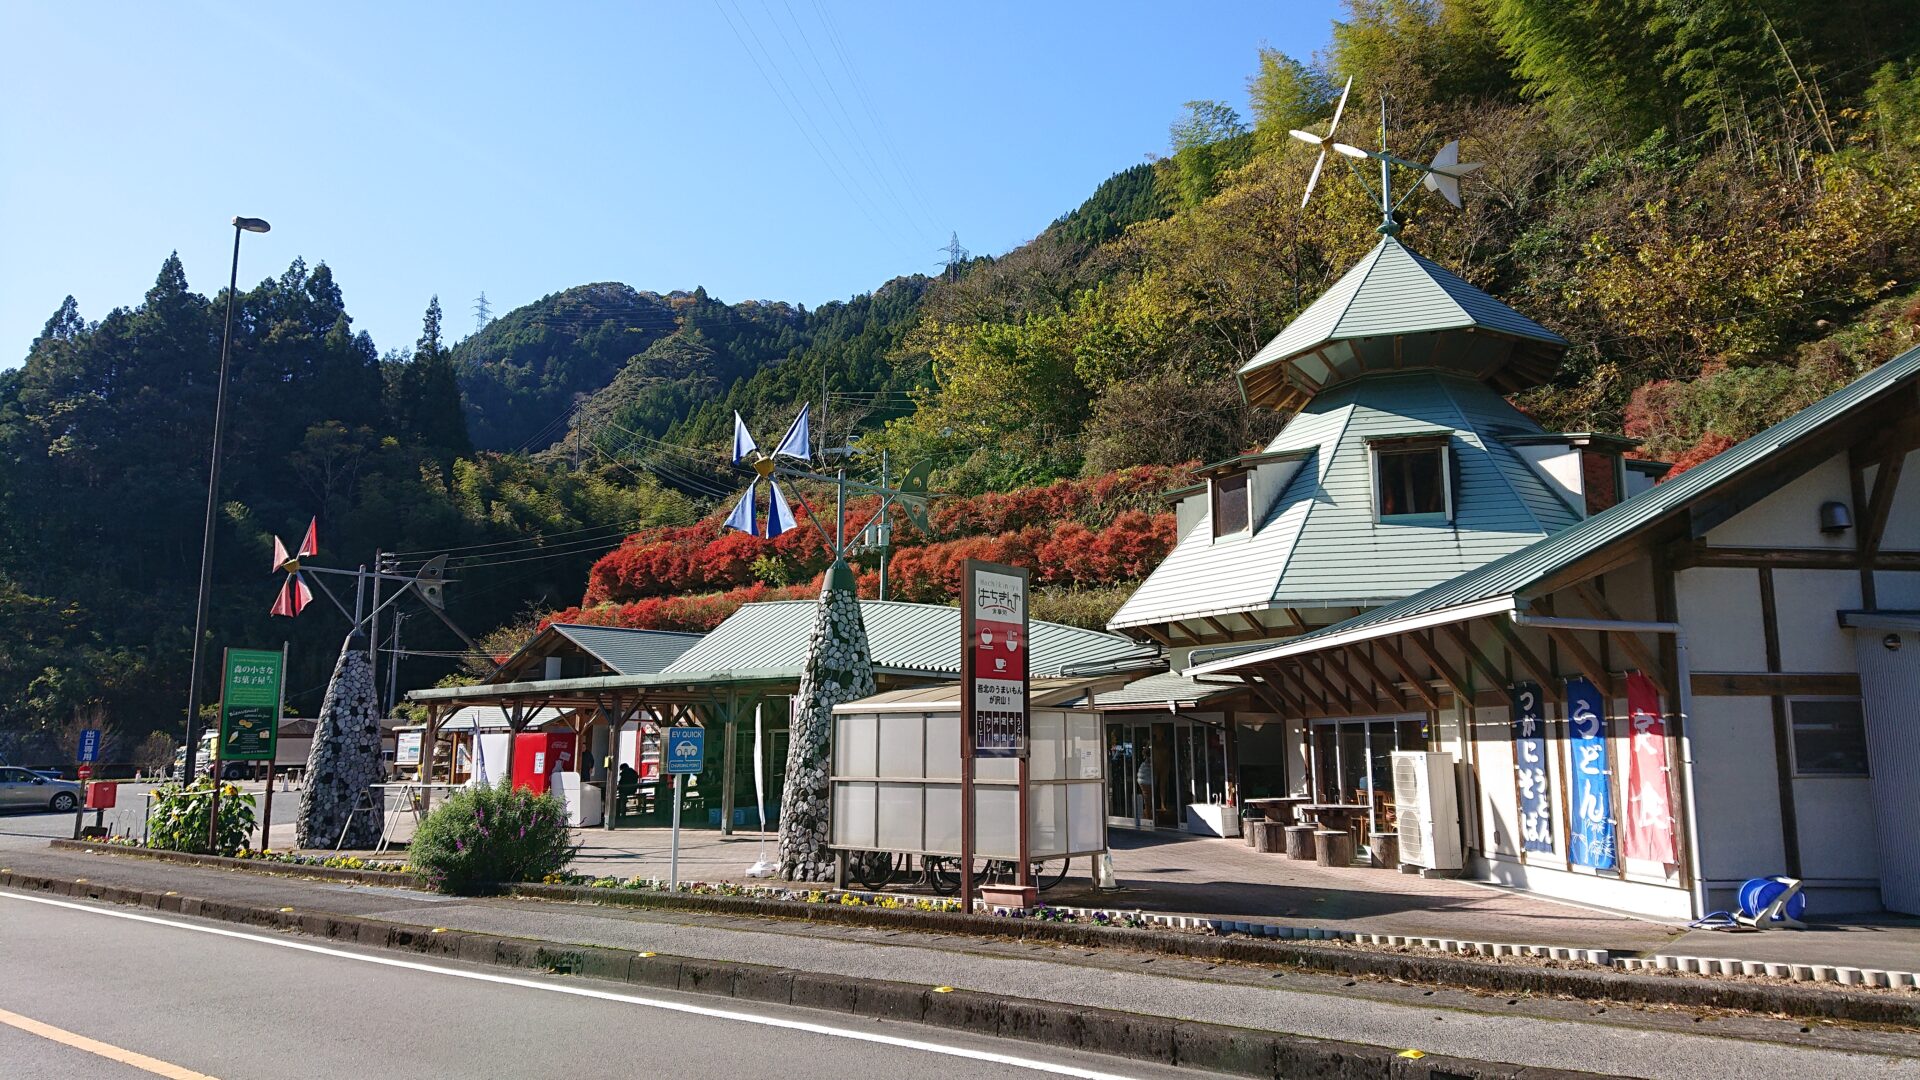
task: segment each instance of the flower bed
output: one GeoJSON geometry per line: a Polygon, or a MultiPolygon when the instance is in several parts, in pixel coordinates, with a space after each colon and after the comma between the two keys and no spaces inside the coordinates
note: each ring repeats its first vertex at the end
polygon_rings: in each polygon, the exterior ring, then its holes
{"type": "MultiPolygon", "coordinates": [[[[622,878],[571,873],[547,874],[540,883],[597,890],[642,891],[701,896],[727,896],[835,906],[937,912],[961,912],[961,903],[956,899],[828,889],[751,885],[728,882],[684,881],[674,890],[666,880],[655,877],[622,878]]],[[[1042,905],[1029,909],[996,907],[986,909],[986,913],[1009,918],[1142,929],[1152,924],[1142,913],[1042,905]]]]}

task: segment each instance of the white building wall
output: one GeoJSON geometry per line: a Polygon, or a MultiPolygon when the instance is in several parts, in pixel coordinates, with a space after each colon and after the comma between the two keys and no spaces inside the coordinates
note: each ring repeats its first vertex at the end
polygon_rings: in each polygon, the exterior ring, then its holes
{"type": "MultiPolygon", "coordinates": [[[[1882,548],[1890,550],[1920,550],[1920,484],[1913,483],[1912,478],[1920,475],[1919,450],[1907,455],[1901,474],[1902,482],[1895,491],[1888,523],[1882,538],[1882,548]]],[[[1877,471],[1876,467],[1866,472],[1866,489],[1870,492],[1873,479],[1877,471]]],[[[1855,517],[1857,522],[1865,508],[1860,508],[1855,517]]],[[[1882,607],[1888,606],[1883,600],[1882,607]]]]}
{"type": "Polygon", "coordinates": [[[1689,729],[1693,744],[1695,805],[1706,877],[1711,887],[1731,888],[1752,877],[1786,872],[1770,703],[1767,697],[1694,697],[1689,729]]]}
{"type": "Polygon", "coordinates": [[[1783,672],[1854,672],[1857,666],[1852,638],[1838,627],[1836,613],[1843,610],[1856,610],[1862,607],[1860,576],[1856,570],[1778,570],[1773,572],[1777,620],[1783,672]]]}
{"type": "MultiPolygon", "coordinates": [[[[1851,504],[1851,490],[1846,453],[1834,456],[1707,533],[1706,540],[1712,546],[1851,550],[1857,542],[1853,529],[1833,535],[1819,531],[1820,505],[1831,500],[1851,504]]],[[[1920,515],[1909,515],[1915,527],[1920,527],[1920,515]]],[[[1856,526],[1864,508],[1855,508],[1856,526]]]]}
{"type": "Polygon", "coordinates": [[[1756,571],[1747,569],[1691,568],[1676,573],[1676,599],[1679,619],[1688,630],[1691,667],[1696,671],[1764,672],[1766,668],[1765,632],[1756,571]]]}

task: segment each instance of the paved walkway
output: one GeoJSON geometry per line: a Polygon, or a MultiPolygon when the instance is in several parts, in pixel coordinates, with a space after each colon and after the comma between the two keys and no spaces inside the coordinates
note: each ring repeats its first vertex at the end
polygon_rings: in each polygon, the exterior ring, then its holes
{"type": "MultiPolygon", "coordinates": [[[[1669,1007],[1603,1009],[1582,1001],[1483,994],[1131,952],[1123,949],[1082,950],[1043,943],[691,913],[509,900],[465,900],[384,887],[367,888],[171,865],[126,856],[51,851],[22,844],[0,854],[17,872],[83,876],[93,882],[233,899],[257,905],[365,915],[443,927],[875,978],[955,986],[991,993],[1210,1022],[1228,1022],[1307,1035],[1539,1066],[1578,1065],[1609,1074],[1710,1080],[1758,1075],[1863,1078],[1912,1076],[1920,1065],[1920,1042],[1910,1036],[1669,1007]]],[[[752,841],[711,846],[730,856],[752,851],[752,841]]]]}

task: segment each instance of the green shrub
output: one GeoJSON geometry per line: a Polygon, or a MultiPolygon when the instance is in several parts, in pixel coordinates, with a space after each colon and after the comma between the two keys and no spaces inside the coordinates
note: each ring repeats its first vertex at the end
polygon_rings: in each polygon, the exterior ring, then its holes
{"type": "Polygon", "coordinates": [[[455,793],[426,816],[409,845],[409,869],[439,891],[462,894],[487,891],[501,884],[537,880],[565,869],[576,851],[568,831],[564,804],[554,796],[501,786],[474,786],[455,793]]]}
{"type": "Polygon", "coordinates": [[[220,786],[218,830],[213,845],[209,847],[209,819],[215,782],[210,776],[201,776],[190,785],[168,784],[153,790],[148,817],[147,841],[149,847],[200,854],[233,855],[248,847],[256,824],[254,796],[227,782],[220,786]]]}

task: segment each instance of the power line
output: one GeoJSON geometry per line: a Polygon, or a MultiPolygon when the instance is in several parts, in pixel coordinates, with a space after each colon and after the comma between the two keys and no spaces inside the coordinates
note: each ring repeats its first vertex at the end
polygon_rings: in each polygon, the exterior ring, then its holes
{"type": "Polygon", "coordinates": [[[787,81],[744,13],[736,6],[735,11],[760,50],[759,55],[750,47],[721,0],[713,1],[744,50],[792,122],[848,197],[875,228],[882,231],[891,231],[875,217],[863,192],[856,192],[855,187],[843,173],[844,166],[829,146],[823,149],[821,141],[815,138],[815,127],[802,102],[798,101],[787,81]],[[765,54],[766,64],[762,63],[760,54],[765,54]],[[775,84],[775,75],[779,78],[779,85],[775,84]],[[808,115],[803,124],[801,115],[808,115]],[[770,66],[774,75],[767,74],[770,66]],[[797,105],[801,113],[793,111],[797,105]]]}
{"type": "Polygon", "coordinates": [[[841,66],[846,72],[865,113],[875,130],[880,134],[882,145],[905,180],[909,192],[925,212],[929,221],[937,221],[938,217],[925,198],[914,172],[906,167],[903,159],[886,126],[880,122],[857,70],[852,64],[831,14],[818,0],[813,0],[813,4],[841,66]]]}

